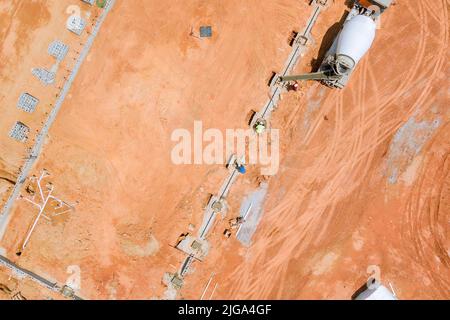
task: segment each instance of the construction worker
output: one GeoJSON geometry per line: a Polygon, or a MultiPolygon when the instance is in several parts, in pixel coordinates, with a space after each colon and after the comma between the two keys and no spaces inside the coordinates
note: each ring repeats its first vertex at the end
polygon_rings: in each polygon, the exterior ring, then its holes
{"type": "Polygon", "coordinates": [[[225,233],[223,233],[226,238],[230,238],[232,234],[232,232],[228,229],[227,229],[223,232],[225,233]]]}
{"type": "Polygon", "coordinates": [[[266,121],[263,119],[261,119],[256,122],[254,127],[257,134],[262,134],[266,129],[266,121]]]}
{"type": "Polygon", "coordinates": [[[258,124],[255,126],[255,130],[257,134],[260,134],[264,132],[265,130],[265,126],[262,124],[258,124]]]}
{"type": "Polygon", "coordinates": [[[229,221],[230,227],[232,229],[236,229],[242,224],[245,222],[243,218],[243,217],[240,216],[235,218],[229,221]]]}
{"type": "Polygon", "coordinates": [[[240,164],[237,164],[236,167],[237,171],[242,174],[245,174],[246,173],[246,169],[244,165],[240,164]]]}

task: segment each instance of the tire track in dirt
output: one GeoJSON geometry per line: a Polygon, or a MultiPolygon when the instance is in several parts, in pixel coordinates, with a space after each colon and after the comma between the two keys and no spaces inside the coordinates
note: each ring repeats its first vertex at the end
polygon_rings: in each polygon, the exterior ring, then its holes
{"type": "MultiPolygon", "coordinates": [[[[416,99],[414,104],[409,109],[405,117],[407,119],[413,115],[419,105],[421,105],[428,97],[432,88],[433,81],[435,80],[437,74],[444,66],[446,59],[445,51],[448,46],[448,30],[449,24],[447,14],[447,10],[443,10],[444,16],[440,21],[444,20],[445,22],[441,27],[441,34],[444,33],[442,39],[445,41],[440,41],[441,45],[437,55],[435,55],[436,60],[431,63],[426,63],[424,67],[428,66],[433,69],[431,75],[426,75],[426,67],[420,77],[416,75],[420,79],[426,78],[425,88],[421,92],[420,96],[416,99]]],[[[399,122],[394,125],[389,125],[386,130],[382,133],[375,145],[378,145],[384,141],[400,128],[403,123],[399,122]]],[[[421,51],[419,60],[421,64],[424,59],[425,53],[422,43],[426,43],[425,38],[425,34],[428,33],[428,29],[423,29],[424,23],[421,23],[421,39],[418,51],[421,51]]],[[[401,96],[408,91],[414,79],[411,76],[407,81],[407,85],[402,86],[401,91],[397,90],[392,96],[393,99],[397,95],[401,96]]],[[[428,21],[424,14],[423,7],[423,3],[419,2],[421,10],[419,10],[424,21],[428,21]]],[[[418,62],[412,70],[415,74],[422,66],[418,62]]],[[[389,103],[381,103],[382,107],[380,109],[387,107],[389,103]]],[[[365,149],[364,153],[368,151],[365,149]]],[[[409,73],[412,74],[410,69],[409,73]]]]}
{"type": "MultiPolygon", "coordinates": [[[[406,72],[405,70],[406,78],[401,83],[399,87],[383,101],[379,102],[378,110],[373,111],[380,114],[384,114],[388,113],[387,110],[395,100],[404,95],[410,88],[414,80],[418,78],[417,74],[422,66],[422,63],[425,57],[425,52],[427,40],[426,18],[424,15],[423,4],[419,1],[419,19],[417,23],[420,27],[420,33],[418,49],[416,51],[416,55],[410,64],[412,67],[406,72]]],[[[402,125],[394,120],[398,124],[387,126],[388,130],[385,130],[373,145],[377,146],[386,139],[402,125]]],[[[411,16],[416,17],[415,11],[412,11],[411,6],[408,6],[411,16]]],[[[363,153],[368,152],[372,147],[367,148],[369,149],[365,149],[363,153]]],[[[411,115],[411,112],[407,113],[411,115]]]]}
{"type": "Polygon", "coordinates": [[[343,93],[341,90],[337,95],[335,109],[336,107],[336,117],[335,128],[332,140],[331,150],[327,153],[323,159],[323,164],[321,164],[321,167],[326,167],[330,162],[333,157],[335,157],[337,150],[338,141],[341,135],[342,135],[343,119],[343,93]]]}
{"type": "MultiPolygon", "coordinates": [[[[369,159],[372,159],[376,147],[375,143],[372,148],[368,148],[366,152],[362,145],[363,139],[367,136],[368,141],[373,141],[377,139],[379,133],[381,112],[376,107],[373,113],[369,114],[369,117],[365,118],[366,112],[366,105],[364,102],[364,106],[361,109],[362,116],[361,125],[361,142],[358,149],[358,153],[353,159],[353,161],[362,161],[365,156],[367,155],[369,159]]],[[[379,91],[377,82],[373,70],[372,66],[370,64],[366,64],[365,72],[367,73],[364,77],[364,83],[370,82],[370,85],[366,85],[362,88],[361,97],[361,101],[359,104],[363,105],[362,93],[367,92],[367,87],[370,87],[373,91],[371,94],[372,99],[374,99],[374,105],[377,106],[380,104],[379,97],[379,91]]]]}
{"type": "MultiPolygon", "coordinates": [[[[397,99],[410,89],[414,80],[418,78],[417,74],[421,68],[425,56],[426,40],[428,31],[425,28],[426,18],[422,3],[419,3],[419,14],[421,21],[425,23],[420,23],[421,31],[419,40],[419,44],[416,56],[411,64],[412,68],[405,72],[408,76],[394,92],[383,101],[378,104],[379,108],[375,109],[374,113],[381,114],[385,113],[395,99],[397,99]]],[[[394,119],[389,122],[385,123],[385,127],[387,127],[379,137],[376,142],[363,150],[359,158],[364,157],[379,145],[392,135],[392,133],[398,130],[402,124],[401,122],[394,119]]],[[[409,118],[414,113],[415,107],[420,103],[416,102],[409,110],[406,118],[409,118]]],[[[372,119],[375,119],[375,127],[379,122],[379,117],[370,116],[366,124],[371,124],[372,119]]],[[[426,98],[426,92],[422,92],[420,101],[419,102],[426,98]]],[[[361,82],[366,83],[366,76],[363,75],[361,82]]],[[[310,138],[304,142],[307,144],[310,142],[310,138]]],[[[426,85],[431,84],[432,80],[429,80],[426,85]]],[[[377,96],[376,92],[374,92],[373,96],[377,96]]],[[[438,69],[435,63],[435,70],[438,69]]],[[[376,82],[375,80],[372,84],[373,86],[376,82]]]]}
{"type": "MultiPolygon", "coordinates": [[[[358,84],[358,89],[355,95],[351,90],[352,96],[358,106],[357,113],[355,118],[357,123],[350,122],[349,134],[344,135],[339,132],[335,137],[339,137],[338,145],[351,145],[350,152],[341,152],[341,157],[337,158],[343,164],[336,167],[341,169],[334,172],[331,178],[330,191],[328,195],[329,200],[328,204],[325,200],[325,205],[321,207],[315,207],[314,210],[323,211],[328,207],[334,208],[339,200],[340,196],[339,191],[341,182],[346,179],[354,185],[358,185],[369,169],[370,160],[368,161],[360,159],[357,161],[356,156],[361,149],[364,132],[363,126],[365,114],[365,103],[363,98],[367,88],[367,60],[363,60],[361,67],[362,79],[358,84]],[[358,130],[353,134],[353,128],[358,130]]],[[[340,128],[344,123],[342,110],[343,106],[343,95],[341,94],[338,100],[338,111],[339,115],[337,121],[340,128]]],[[[317,237],[316,243],[323,237],[327,226],[331,222],[332,214],[327,217],[325,222],[321,224],[322,230],[317,237]]],[[[330,154],[324,167],[332,165],[329,160],[336,158],[335,154],[330,154]]],[[[352,119],[352,112],[346,116],[352,119]]],[[[317,202],[323,202],[319,200],[317,202]]],[[[330,211],[333,212],[332,208],[330,211]]]]}
{"type": "MultiPolygon", "coordinates": [[[[311,141],[312,138],[319,128],[321,124],[321,116],[323,115],[323,111],[320,111],[318,118],[317,116],[314,122],[313,120],[313,124],[305,134],[305,137],[303,143],[304,145],[308,145],[311,141]]],[[[333,105],[326,102],[331,99],[335,99],[339,92],[331,92],[323,101],[323,105],[329,105],[328,109],[325,111],[328,111],[332,109],[333,105]]],[[[335,131],[336,129],[336,123],[335,125],[335,131]]]]}
{"type": "MultiPolygon", "coordinates": [[[[429,32],[428,19],[429,10],[425,10],[423,3],[419,1],[419,7],[417,11],[419,29],[418,46],[410,68],[398,76],[403,79],[391,94],[380,98],[379,92],[383,89],[378,87],[372,64],[368,62],[361,64],[358,80],[359,84],[355,99],[359,105],[356,112],[358,124],[349,123],[350,130],[346,131],[344,119],[352,119],[353,112],[343,115],[344,94],[332,92],[324,101],[324,108],[334,106],[336,113],[336,120],[332,138],[326,142],[328,146],[312,167],[308,169],[309,173],[298,179],[282,201],[274,206],[266,216],[268,228],[260,230],[259,238],[252,248],[255,257],[231,276],[239,279],[236,286],[232,288],[232,293],[246,298],[267,297],[276,289],[276,296],[281,297],[287,281],[287,263],[293,256],[300,257],[302,252],[312,244],[319,245],[326,234],[327,227],[335,214],[335,207],[339,200],[344,198],[345,192],[340,191],[343,185],[348,192],[356,188],[369,171],[376,149],[391,136],[402,124],[402,120],[390,117],[393,102],[413,88],[418,78],[427,79],[424,90],[414,104],[408,109],[403,118],[409,118],[420,104],[428,97],[436,74],[442,66],[442,57],[437,56],[431,76],[425,57],[429,44],[427,37],[429,32]],[[376,103],[371,105],[367,111],[363,97],[367,94],[368,86],[373,90],[372,97],[376,96],[376,103]],[[249,277],[252,273],[264,278],[263,285],[255,277],[249,277]],[[296,203],[309,203],[306,209],[301,210],[296,203]],[[336,146],[352,146],[343,150],[336,146]],[[306,189],[319,191],[305,191],[305,184],[311,187],[306,189]],[[337,103],[329,103],[332,98],[337,103]],[[358,131],[353,133],[352,126],[358,131]],[[321,187],[321,181],[327,181],[321,187]]],[[[312,148],[311,144],[319,132],[322,115],[321,111],[306,134],[302,145],[312,148]]]]}
{"type": "MultiPolygon", "coordinates": [[[[413,189],[410,194],[406,208],[407,214],[405,225],[408,226],[407,233],[404,237],[412,241],[413,251],[411,255],[418,268],[422,267],[427,276],[433,280],[438,290],[433,291],[445,298],[442,292],[450,292],[449,270],[450,266],[450,260],[445,245],[445,228],[448,222],[445,214],[448,208],[440,209],[441,200],[448,195],[442,195],[446,190],[445,185],[449,183],[449,154],[450,146],[447,141],[446,146],[442,149],[447,150],[440,160],[438,152],[427,152],[419,176],[413,189]],[[430,171],[437,167],[434,173],[430,171]],[[444,265],[441,271],[440,264],[444,265]],[[438,165],[433,164],[440,161],[438,165]],[[442,226],[440,225],[442,219],[442,226]]],[[[446,60],[446,49],[448,45],[448,12],[445,8],[445,1],[443,3],[444,10],[440,10],[441,16],[435,20],[445,22],[440,24],[440,38],[444,40],[437,55],[438,59],[430,77],[434,77],[442,68],[446,60]]],[[[427,87],[415,104],[419,105],[427,98],[431,90],[431,85],[427,82],[427,87]]],[[[434,145],[438,138],[434,137],[429,143],[430,147],[434,145]]],[[[448,132],[449,123],[443,128],[443,132],[448,132]]]]}
{"type": "MultiPolygon", "coordinates": [[[[410,194],[408,203],[406,207],[407,214],[405,224],[407,228],[406,234],[402,232],[408,246],[412,247],[410,254],[416,266],[417,270],[424,273],[430,278],[434,280],[434,283],[439,290],[435,290],[435,293],[450,292],[450,283],[449,279],[450,273],[450,259],[444,245],[445,241],[445,228],[447,225],[446,208],[441,212],[440,207],[440,203],[442,199],[442,191],[445,185],[449,183],[450,159],[449,155],[450,145],[447,141],[443,150],[447,150],[442,156],[437,152],[429,152],[427,157],[424,161],[419,173],[419,177],[413,189],[410,194]],[[443,264],[443,270],[439,266],[443,264]]],[[[435,138],[430,143],[431,147],[435,144],[437,139],[435,138]]],[[[448,124],[447,129],[443,131],[447,133],[450,127],[448,124]]]]}
{"type": "Polygon", "coordinates": [[[367,60],[371,57],[369,57],[362,62],[362,80],[359,87],[357,103],[359,107],[359,114],[358,133],[358,137],[357,144],[355,149],[355,153],[352,154],[352,159],[356,158],[357,152],[361,149],[364,132],[363,124],[365,123],[365,111],[366,105],[364,99],[363,100],[364,95],[367,91],[367,84],[368,80],[367,75],[368,70],[368,65],[367,60]]]}
{"type": "MultiPolygon", "coordinates": [[[[314,215],[299,218],[299,223],[294,223],[290,224],[274,245],[281,246],[278,251],[278,256],[265,264],[263,268],[271,270],[270,277],[276,274],[282,279],[286,277],[287,271],[280,270],[280,266],[277,261],[288,259],[294,254],[300,243],[303,249],[313,242],[317,242],[324,237],[327,227],[332,220],[333,214],[323,217],[328,207],[332,207],[328,212],[333,212],[339,197],[337,194],[342,184],[342,180],[347,180],[348,171],[357,166],[353,161],[346,161],[348,165],[340,168],[340,166],[334,166],[331,160],[342,161],[347,157],[337,155],[337,146],[342,144],[341,140],[347,138],[342,134],[343,120],[342,104],[343,106],[342,93],[339,93],[336,105],[336,123],[333,138],[332,147],[327,150],[324,158],[318,164],[314,172],[324,171],[330,175],[326,178],[331,180],[320,198],[314,195],[311,196],[310,202],[314,204],[308,210],[318,213],[314,215]],[[334,172],[327,172],[327,168],[336,168],[334,172]],[[299,230],[302,230],[303,237],[299,237],[299,230]],[[289,241],[289,239],[299,239],[299,241],[289,241]],[[314,233],[316,237],[310,237],[314,233]]],[[[285,219],[289,221],[297,221],[295,209],[286,205],[290,203],[295,203],[297,193],[295,191],[283,201],[283,206],[277,206],[274,210],[274,215],[286,217],[285,219]]],[[[257,288],[247,287],[247,283],[242,282],[235,292],[242,292],[247,289],[249,293],[253,292],[257,292],[269,295],[272,289],[266,286],[271,281],[266,281],[263,288],[257,288]]],[[[355,176],[359,176],[362,180],[369,167],[370,161],[367,161],[364,168],[355,170],[355,176]],[[359,174],[362,169],[363,173],[359,174]]],[[[358,134],[352,148],[352,157],[356,156],[362,135],[358,134]]],[[[273,235],[269,234],[266,236],[262,235],[263,239],[273,239],[273,235]]],[[[264,243],[261,247],[261,251],[268,247],[268,243],[264,243]]],[[[283,289],[282,285],[278,290],[278,296],[280,296],[283,289]]],[[[353,183],[358,184],[360,180],[353,177],[353,183]]],[[[258,263],[263,263],[265,257],[261,256],[258,263]]],[[[365,163],[360,163],[359,167],[365,163]]],[[[260,250],[255,248],[255,252],[260,250]]],[[[311,184],[315,183],[314,179],[311,184]]]]}

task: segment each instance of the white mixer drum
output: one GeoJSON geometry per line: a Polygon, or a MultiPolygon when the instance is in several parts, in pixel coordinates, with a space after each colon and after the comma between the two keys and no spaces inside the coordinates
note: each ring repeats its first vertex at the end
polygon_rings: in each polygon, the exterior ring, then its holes
{"type": "Polygon", "coordinates": [[[376,23],[369,17],[362,15],[356,15],[344,24],[344,26],[339,36],[336,53],[338,55],[345,55],[351,57],[355,62],[356,65],[369,49],[374,41],[376,30],[376,23]]]}

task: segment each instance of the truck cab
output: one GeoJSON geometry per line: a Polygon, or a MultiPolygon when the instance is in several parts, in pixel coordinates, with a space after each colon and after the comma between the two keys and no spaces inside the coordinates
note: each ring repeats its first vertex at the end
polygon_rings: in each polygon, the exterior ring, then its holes
{"type": "Polygon", "coordinates": [[[374,11],[374,15],[378,17],[380,15],[392,4],[393,0],[355,0],[355,7],[358,7],[363,8],[367,10],[371,10],[374,11]]]}

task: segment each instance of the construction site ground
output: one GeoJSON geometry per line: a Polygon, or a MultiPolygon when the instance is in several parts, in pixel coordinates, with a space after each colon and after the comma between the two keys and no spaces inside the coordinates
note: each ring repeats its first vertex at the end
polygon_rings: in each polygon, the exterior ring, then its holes
{"type": "MultiPolygon", "coordinates": [[[[281,129],[281,164],[277,176],[262,178],[258,166],[249,166],[247,174],[239,178],[230,192],[228,218],[217,222],[208,239],[212,247],[204,262],[194,262],[178,298],[199,299],[209,278],[214,274],[207,296],[217,299],[348,299],[366,281],[372,266],[378,266],[383,283],[390,283],[400,299],[450,299],[450,243],[448,222],[450,209],[450,111],[448,107],[448,1],[400,0],[383,14],[374,46],[358,66],[345,90],[331,90],[316,82],[303,84],[298,92],[285,93],[271,119],[271,127],[281,129]],[[232,237],[227,240],[222,234],[229,218],[237,217],[243,196],[255,190],[263,180],[269,183],[263,218],[248,248],[232,237]]],[[[289,43],[292,32],[303,28],[311,12],[309,1],[285,0],[170,1],[170,5],[162,1],[117,0],[95,41],[52,128],[32,174],[39,175],[44,168],[50,172],[56,196],[76,205],[75,210],[50,221],[41,219],[21,257],[15,255],[38,211],[20,198],[15,203],[7,230],[0,244],[2,253],[15,263],[59,283],[65,283],[71,266],[80,266],[81,280],[80,296],[89,299],[141,299],[164,298],[166,288],[162,282],[164,272],[176,272],[186,255],[173,248],[181,234],[200,227],[205,206],[228,173],[223,165],[176,165],[171,162],[171,133],[178,128],[193,130],[194,120],[202,120],[204,128],[247,128],[250,111],[260,109],[268,98],[268,83],[273,71],[279,72],[291,50],[289,43]],[[213,38],[198,38],[199,26],[212,25],[213,38]]],[[[57,37],[73,47],[64,62],[69,67],[81,39],[61,30],[68,16],[65,8],[81,1],[8,1],[0,4],[0,199],[6,201],[32,139],[25,145],[8,138],[9,129],[20,116],[36,132],[44,118],[59,85],[44,87],[31,75],[30,68],[48,65],[47,45],[57,37]],[[24,116],[15,106],[22,90],[32,90],[41,99],[37,112],[24,116]]],[[[314,40],[294,71],[310,72],[334,37],[346,7],[344,0],[336,0],[321,14],[312,32],[314,40]]],[[[0,282],[32,299],[62,298],[28,280],[18,282],[0,266],[0,282]]],[[[90,8],[93,20],[99,9],[90,8]]],[[[0,299],[9,298],[0,289],[0,299]]]]}

